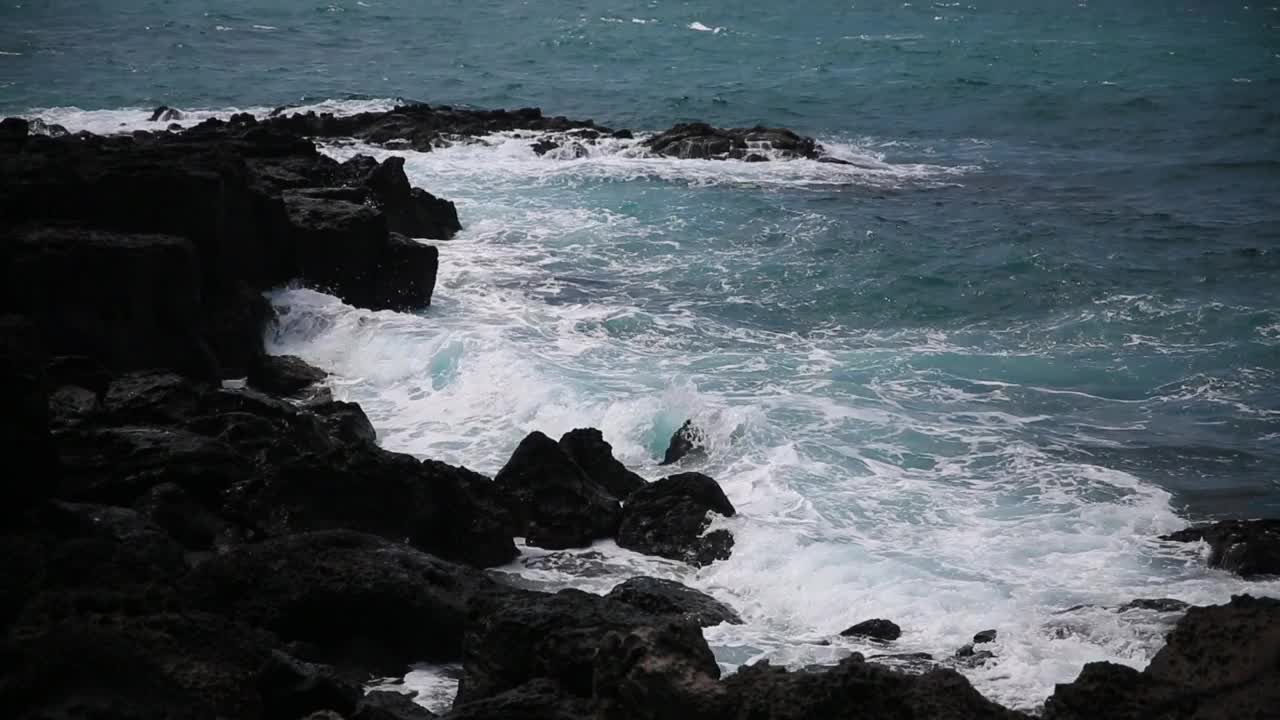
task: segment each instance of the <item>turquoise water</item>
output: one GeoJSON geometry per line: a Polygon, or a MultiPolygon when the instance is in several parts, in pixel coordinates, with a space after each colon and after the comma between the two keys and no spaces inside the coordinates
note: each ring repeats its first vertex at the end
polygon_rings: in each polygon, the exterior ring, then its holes
{"type": "MultiPolygon", "coordinates": [[[[533,155],[530,138],[503,136],[406,158],[413,182],[456,201],[466,230],[443,246],[436,302],[420,316],[361,312],[304,289],[277,294],[283,320],[271,343],[337,371],[336,392],[367,407],[386,446],[494,472],[525,432],[600,426],[626,463],[653,478],[668,435],[688,416],[708,430],[712,453],[695,467],[717,476],[742,515],[728,522],[739,544],[732,559],[697,572],[602,545],[600,557],[530,555],[511,571],[542,583],[602,589],[635,571],[674,576],[734,603],[748,624],[707,631],[726,668],[762,657],[797,664],[833,661],[857,643],[814,644],[859,619],[890,616],[905,628],[900,650],[947,654],[980,628],[1000,627],[999,662],[964,672],[991,697],[1029,708],[1092,659],[1142,666],[1162,643],[1159,619],[1090,611],[1064,618],[1053,613],[1071,605],[1160,595],[1211,603],[1243,590],[1277,594],[1280,582],[1246,584],[1205,568],[1193,549],[1166,548],[1150,538],[1199,518],[1280,512],[1280,156],[1280,11],[1270,5],[1174,2],[813,3],[745,9],[738,3],[397,3],[372,1],[323,3],[25,3],[0,7],[0,109],[105,132],[146,126],[146,109],[161,103],[212,112],[321,101],[339,111],[389,106],[394,98],[493,106],[539,105],[548,111],[651,132],[681,120],[786,125],[815,136],[852,166],[649,159],[633,141],[608,142],[583,157],[533,155]]],[[[377,149],[333,145],[336,157],[377,149]]]]}

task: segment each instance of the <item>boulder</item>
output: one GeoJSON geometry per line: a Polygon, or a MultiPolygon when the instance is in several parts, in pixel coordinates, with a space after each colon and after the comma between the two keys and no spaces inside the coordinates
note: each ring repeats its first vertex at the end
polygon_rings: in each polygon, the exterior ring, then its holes
{"type": "Polygon", "coordinates": [[[800,136],[788,129],[763,127],[722,129],[702,123],[684,123],[646,139],[643,144],[656,154],[685,159],[743,159],[753,154],[763,159],[766,151],[778,159],[816,159],[819,155],[818,144],[811,138],[800,136]]]}
{"type": "Polygon", "coordinates": [[[0,121],[0,142],[22,142],[26,140],[29,134],[30,126],[29,121],[23,118],[13,117],[7,117],[0,121]]]}
{"type": "Polygon", "coordinates": [[[742,620],[732,608],[705,594],[674,581],[648,577],[635,577],[617,585],[607,594],[607,598],[636,607],[654,616],[694,624],[703,627],[715,626],[722,623],[742,624],[742,620]]]}
{"type": "Polygon", "coordinates": [[[851,637],[857,637],[886,642],[897,640],[901,635],[901,629],[897,624],[885,619],[872,619],[857,623],[841,632],[840,636],[851,637]]]}
{"type": "Polygon", "coordinates": [[[286,396],[295,395],[317,383],[323,382],[328,375],[325,371],[318,369],[293,355],[263,355],[249,370],[247,380],[249,384],[257,389],[267,393],[286,396]]]}
{"type": "Polygon", "coordinates": [[[1112,718],[1122,720],[1157,717],[1178,718],[1224,717],[1269,717],[1280,704],[1280,599],[1245,596],[1236,596],[1226,605],[1190,608],[1167,638],[1166,644],[1143,671],[1106,662],[1087,664],[1073,683],[1059,684],[1045,705],[1044,717],[1050,720],[1112,718]]]}
{"type": "Polygon", "coordinates": [[[593,699],[597,714],[603,720],[661,720],[665,719],[715,717],[724,703],[724,688],[718,684],[719,668],[699,629],[689,624],[671,623],[609,632],[605,635],[595,656],[593,699]]]}
{"type": "Polygon", "coordinates": [[[306,659],[364,668],[374,672],[401,673],[410,662],[456,660],[462,655],[462,641],[469,605],[477,594],[498,591],[498,586],[481,572],[449,563],[405,545],[350,531],[327,531],[298,534],[253,545],[244,545],[203,562],[182,580],[181,591],[186,601],[196,608],[225,615],[276,633],[284,640],[305,643],[315,655],[306,659]]]}
{"type": "Polygon", "coordinates": [[[897,672],[877,664],[866,662],[860,654],[855,653],[834,667],[815,670],[787,671],[762,662],[742,668],[722,682],[726,697],[725,718],[769,718],[773,720],[806,720],[820,718],[827,720],[867,720],[885,718],[904,720],[1011,720],[1026,717],[1006,709],[982,697],[963,676],[953,670],[939,669],[916,675],[897,672]]]}
{"type": "Polygon", "coordinates": [[[535,431],[522,440],[506,464],[495,476],[494,482],[514,522],[514,532],[523,535],[530,545],[554,549],[588,546],[594,540],[613,536],[618,527],[620,508],[617,499],[589,477],[561,446],[542,433],[535,431]]]}
{"type": "MultiPolygon", "coordinates": [[[[463,672],[455,705],[460,706],[480,699],[493,697],[537,679],[551,680],[567,695],[590,699],[597,684],[595,675],[597,654],[609,633],[615,631],[626,633],[643,626],[663,625],[664,621],[627,604],[576,590],[564,590],[557,593],[511,592],[486,605],[478,606],[467,626],[464,643],[463,672]]],[[[706,671],[719,674],[712,659],[706,671]]],[[[711,659],[703,641],[704,658],[711,659]]]]}
{"type": "Polygon", "coordinates": [[[697,473],[681,473],[649,484],[629,495],[616,538],[619,546],[639,552],[680,560],[701,566],[729,557],[733,544],[733,535],[722,528],[706,534],[711,521],[707,514],[714,513],[729,517],[735,515],[735,510],[717,483],[710,477],[697,473]]]}
{"type": "Polygon", "coordinates": [[[997,637],[997,630],[993,629],[989,629],[978,632],[972,638],[973,644],[978,644],[991,643],[995,641],[997,637]]]}
{"type": "Polygon", "coordinates": [[[163,105],[161,105],[154,110],[149,118],[149,122],[168,122],[183,119],[184,115],[180,110],[163,105]]]}
{"type": "Polygon", "coordinates": [[[1223,521],[1206,526],[1190,528],[1164,536],[1160,539],[1181,542],[1205,541],[1210,546],[1209,566],[1233,572],[1246,578],[1270,575],[1280,575],[1280,519],[1261,519],[1248,521],[1231,520],[1223,521]]]}
{"type": "Polygon", "coordinates": [[[629,470],[613,456],[612,447],[603,437],[601,432],[593,428],[581,428],[566,433],[559,439],[559,445],[568,455],[592,480],[618,499],[625,499],[630,493],[646,484],[644,478],[629,470]]]}
{"type": "Polygon", "coordinates": [[[699,457],[705,453],[705,439],[701,429],[693,425],[692,420],[686,420],[684,424],[673,434],[661,465],[668,465],[677,462],[687,456],[699,457]]]}
{"type": "Polygon", "coordinates": [[[1117,612],[1126,612],[1132,610],[1145,610],[1163,613],[1183,612],[1190,607],[1190,603],[1172,598],[1139,598],[1131,601],[1117,608],[1117,612]]]}

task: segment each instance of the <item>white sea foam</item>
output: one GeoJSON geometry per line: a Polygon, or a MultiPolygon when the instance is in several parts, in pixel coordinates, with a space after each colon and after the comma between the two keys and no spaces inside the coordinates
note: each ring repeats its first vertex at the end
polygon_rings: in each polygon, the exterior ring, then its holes
{"type": "Polygon", "coordinates": [[[703,32],[709,32],[716,34],[723,32],[726,28],[722,27],[710,27],[698,21],[696,21],[689,24],[687,27],[692,30],[703,32]]]}
{"type": "MultiPolygon", "coordinates": [[[[153,108],[139,107],[97,110],[86,110],[72,106],[65,107],[37,108],[21,114],[25,117],[41,119],[48,123],[60,124],[72,132],[87,131],[97,134],[110,134],[127,133],[139,130],[155,131],[164,129],[171,121],[149,121],[153,108]]],[[[362,99],[358,100],[330,100],[291,107],[288,112],[328,112],[340,115],[387,110],[395,107],[397,101],[385,99],[362,99]]],[[[178,108],[184,115],[177,123],[189,127],[210,118],[225,119],[236,113],[247,112],[261,117],[271,112],[273,108],[262,106],[248,106],[241,108],[199,109],[178,108]]]]}

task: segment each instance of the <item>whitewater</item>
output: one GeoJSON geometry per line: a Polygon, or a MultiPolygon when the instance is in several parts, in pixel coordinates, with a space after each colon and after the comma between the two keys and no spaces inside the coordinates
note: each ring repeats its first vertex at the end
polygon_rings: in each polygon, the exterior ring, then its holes
{"type": "MultiPolygon", "coordinates": [[[[381,446],[494,474],[530,430],[556,437],[575,427],[599,427],[624,464],[652,481],[672,471],[657,464],[672,432],[689,417],[708,434],[708,455],[678,466],[716,477],[740,514],[715,521],[737,538],[731,559],[700,569],[598,543],[590,549],[553,552],[522,546],[522,558],[499,571],[532,588],[574,587],[601,593],[634,574],[676,579],[732,605],[746,622],[705,630],[725,671],[764,659],[794,667],[834,663],[853,650],[871,655],[927,652],[943,664],[980,629],[998,629],[994,661],[956,665],[988,698],[1030,710],[1089,661],[1107,660],[1143,668],[1160,646],[1173,618],[1148,611],[1113,611],[1134,598],[1170,597],[1196,604],[1222,603],[1235,593],[1280,595],[1280,581],[1248,582],[1205,567],[1202,548],[1160,544],[1156,536],[1188,525],[1171,490],[1122,461],[1122,434],[1147,431],[1173,403],[1274,428],[1280,413],[1255,397],[1272,378],[1266,366],[1232,380],[1160,365],[1171,354],[1203,351],[1177,328],[1232,313],[1232,308],[1181,304],[1147,294],[1112,293],[1032,319],[888,322],[869,307],[829,305],[854,283],[826,267],[843,262],[832,240],[874,251],[890,244],[873,223],[855,227],[831,203],[922,202],[964,189],[991,168],[960,152],[930,161],[895,140],[819,136],[828,153],[851,164],[674,160],[646,155],[638,139],[581,143],[568,136],[505,132],[423,153],[341,142],[322,146],[333,157],[402,155],[411,183],[455,202],[465,230],[439,246],[441,268],[431,308],[416,314],[362,311],[316,291],[288,287],[271,295],[279,320],[268,340],[272,352],[295,354],[327,370],[335,397],[360,403],[376,426],[381,446]],[[1144,391],[1125,390],[1087,367],[1117,351],[1154,374],[1144,391]],[[880,616],[902,625],[904,635],[890,649],[837,634],[853,623],[880,616]],[[561,146],[540,157],[530,146],[550,138],[561,146]]],[[[116,132],[154,128],[141,108],[101,111],[55,108],[31,113],[73,131],[116,132]]],[[[423,668],[406,680],[439,709],[450,703],[456,668],[423,668]]],[[[1263,352],[1280,345],[1273,309],[1246,308],[1263,352]]],[[[346,112],[391,108],[393,100],[326,102],[316,110],[346,112]]],[[[185,124],[241,109],[189,112],[185,124]]]]}

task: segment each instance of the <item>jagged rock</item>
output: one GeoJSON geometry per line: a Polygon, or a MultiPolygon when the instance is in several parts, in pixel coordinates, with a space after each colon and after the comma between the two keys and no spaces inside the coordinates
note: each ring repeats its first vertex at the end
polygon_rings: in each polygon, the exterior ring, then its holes
{"type": "Polygon", "coordinates": [[[742,624],[742,620],[734,610],[712,597],[674,581],[648,577],[634,577],[616,586],[604,597],[636,607],[652,615],[707,627],[723,623],[742,624]]]}
{"type": "Polygon", "coordinates": [[[699,629],[693,625],[672,623],[658,626],[645,626],[606,633],[595,657],[593,699],[599,717],[605,720],[658,720],[666,718],[689,718],[714,716],[724,701],[724,689],[718,684],[719,668],[699,629]]]}
{"type": "Polygon", "coordinates": [[[245,545],[203,562],[181,581],[183,597],[195,607],[236,618],[278,634],[283,640],[305,642],[320,656],[307,659],[400,673],[409,662],[458,659],[469,604],[476,594],[496,591],[497,585],[479,571],[449,563],[406,546],[351,531],[328,531],[294,535],[253,545],[245,545]]]}
{"type": "Polygon", "coordinates": [[[62,476],[53,486],[57,497],[76,501],[130,504],[154,486],[171,482],[197,497],[210,498],[251,474],[250,462],[225,443],[199,434],[173,428],[144,426],[98,427],[80,427],[62,429],[55,433],[55,443],[62,461],[62,476]]]}
{"type": "Polygon", "coordinates": [[[683,123],[643,141],[656,154],[687,159],[742,159],[756,151],[767,150],[784,159],[818,158],[818,146],[812,138],[802,137],[787,129],[762,127],[722,129],[713,127],[704,123],[683,123]]]}
{"type": "Polygon", "coordinates": [[[50,423],[55,427],[64,427],[77,424],[91,417],[99,407],[99,399],[97,394],[87,389],[72,385],[66,385],[56,389],[49,397],[49,409],[50,423]]]}
{"type": "Polygon", "coordinates": [[[684,424],[673,434],[661,465],[667,465],[672,464],[690,455],[697,457],[705,453],[705,439],[701,429],[693,425],[692,420],[686,420],[684,424]]]}
{"type": "Polygon", "coordinates": [[[897,624],[885,619],[872,619],[857,623],[841,632],[840,636],[851,637],[861,637],[881,641],[895,641],[901,636],[901,629],[897,624]]]}
{"type": "Polygon", "coordinates": [[[729,557],[733,544],[733,535],[723,528],[704,534],[710,523],[708,513],[713,512],[730,518],[736,511],[716,482],[710,477],[697,473],[683,473],[664,478],[637,490],[628,497],[617,534],[617,545],[639,552],[680,560],[701,566],[729,557]]]}
{"type": "Polygon", "coordinates": [[[228,548],[243,537],[244,532],[210,509],[206,503],[199,502],[181,487],[173,483],[162,483],[151,488],[135,502],[133,508],[187,549],[194,551],[203,551],[228,548]]]}
{"type": "Polygon", "coordinates": [[[199,267],[193,244],[182,238],[159,235],[128,235],[70,228],[42,228],[18,234],[9,246],[6,294],[14,307],[23,309],[43,330],[44,342],[52,353],[89,356],[117,372],[149,367],[169,367],[194,377],[213,378],[219,375],[216,359],[198,329],[204,325],[199,267]]]}
{"type": "Polygon", "coordinates": [[[359,688],[341,680],[333,670],[324,666],[301,661],[277,650],[272,652],[262,666],[257,675],[257,686],[262,699],[264,714],[266,718],[300,718],[312,712],[329,710],[348,716],[353,714],[361,695],[359,688]]]}
{"type": "Polygon", "coordinates": [[[618,501],[584,472],[563,447],[540,432],[535,431],[524,438],[493,480],[513,520],[515,533],[524,535],[530,545],[555,549],[588,546],[595,539],[612,537],[618,527],[620,509],[618,501]]]}
{"type": "Polygon", "coordinates": [[[36,328],[25,318],[13,315],[2,315],[0,319],[0,417],[5,429],[0,434],[0,450],[8,468],[0,485],[0,520],[21,512],[32,503],[49,493],[50,488],[58,482],[60,470],[49,426],[49,390],[44,368],[45,353],[36,328]]]}
{"type": "Polygon", "coordinates": [[[1172,598],[1157,598],[1155,599],[1136,599],[1117,608],[1117,612],[1124,612],[1137,609],[1165,613],[1182,612],[1191,607],[1190,603],[1172,598]]]}
{"type": "Polygon", "coordinates": [[[257,688],[257,670],[266,660],[274,641],[271,636],[222,617],[201,613],[163,613],[132,616],[77,615],[41,632],[23,635],[7,649],[6,668],[10,673],[0,688],[0,705],[8,718],[94,718],[100,720],[133,720],[159,718],[178,720],[207,720],[218,717],[255,719],[268,717],[257,688]]]}
{"type": "Polygon", "coordinates": [[[613,456],[611,445],[605,441],[601,432],[593,428],[580,428],[566,433],[559,439],[559,445],[590,478],[605,489],[616,498],[624,499],[633,491],[647,484],[644,478],[629,470],[613,456]]]}
{"type": "Polygon", "coordinates": [[[1046,702],[1044,716],[1050,720],[1098,719],[1136,720],[1140,718],[1267,717],[1280,705],[1280,599],[1236,596],[1226,605],[1190,608],[1167,638],[1167,642],[1143,672],[1110,663],[1089,663],[1073,683],[1059,684],[1046,702]]]}
{"type": "Polygon", "coordinates": [[[1280,519],[1241,520],[1222,521],[1211,525],[1186,529],[1161,537],[1165,540],[1181,542],[1206,541],[1210,547],[1209,565],[1233,572],[1243,577],[1250,578],[1267,575],[1280,575],[1280,519]]]}
{"type": "Polygon", "coordinates": [[[530,146],[536,155],[541,156],[545,155],[548,152],[561,146],[557,142],[544,138],[535,143],[530,146]]]}
{"type": "Polygon", "coordinates": [[[358,404],[340,401],[329,401],[311,405],[307,409],[318,416],[331,434],[345,442],[352,443],[362,442],[371,444],[376,442],[376,431],[358,404]]]}
{"type": "MultiPolygon", "coordinates": [[[[553,681],[568,695],[589,699],[596,685],[595,656],[610,631],[628,632],[642,626],[663,625],[664,621],[629,605],[576,590],[564,590],[554,594],[512,591],[475,611],[468,625],[464,642],[463,673],[456,702],[459,706],[479,699],[492,697],[539,678],[553,681]]],[[[704,641],[701,646],[711,658],[704,641]]]]}
{"type": "Polygon", "coordinates": [[[490,481],[463,469],[436,462],[423,463],[411,456],[388,452],[370,444],[328,453],[307,453],[266,467],[259,482],[239,490],[236,504],[242,517],[251,518],[255,526],[271,537],[301,532],[347,528],[407,543],[447,559],[480,566],[504,565],[518,555],[502,517],[495,517],[497,499],[485,496],[490,481]]]}
{"type": "Polygon", "coordinates": [[[411,695],[388,691],[375,691],[367,694],[359,701],[350,720],[429,720],[438,716],[414,702],[411,695]]]}
{"type": "Polygon", "coordinates": [[[978,632],[972,638],[973,644],[978,644],[991,643],[995,641],[997,637],[997,630],[993,629],[989,629],[978,632]]]}
{"type": "Polygon", "coordinates": [[[168,122],[183,119],[184,115],[180,110],[163,105],[161,105],[154,110],[149,118],[150,122],[168,122]]]}
{"type": "Polygon", "coordinates": [[[767,718],[779,720],[823,719],[836,720],[867,720],[885,718],[904,720],[1011,720],[1025,717],[983,698],[962,675],[952,670],[940,669],[917,675],[904,674],[864,660],[860,654],[855,653],[834,667],[815,671],[786,671],[763,662],[743,668],[723,681],[727,707],[720,718],[767,718]]]}
{"type": "Polygon", "coordinates": [[[265,355],[250,367],[247,380],[250,385],[264,392],[285,396],[294,395],[317,383],[322,382],[329,374],[292,355],[265,355]]]}
{"type": "Polygon", "coordinates": [[[593,711],[589,700],[566,694],[557,683],[544,679],[537,679],[501,693],[464,703],[457,703],[445,717],[449,720],[581,720],[592,717],[593,711]]]}
{"type": "Polygon", "coordinates": [[[418,188],[412,188],[404,172],[404,157],[391,156],[369,171],[364,181],[373,193],[373,197],[385,214],[390,231],[417,238],[448,239],[461,229],[455,205],[418,188]]]}

